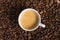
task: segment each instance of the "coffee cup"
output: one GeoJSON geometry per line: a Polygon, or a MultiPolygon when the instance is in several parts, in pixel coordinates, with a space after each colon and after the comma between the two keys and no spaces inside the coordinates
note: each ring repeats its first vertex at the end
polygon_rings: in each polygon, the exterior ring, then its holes
{"type": "MultiPolygon", "coordinates": [[[[39,27],[41,27],[45,28],[45,24],[42,24],[41,21],[41,17],[37,10],[30,8],[26,8],[28,9],[24,9],[19,15],[18,20],[19,25],[23,30],[27,31],[31,31],[35,30],[39,27]],[[24,12],[28,12],[29,10],[34,11],[38,17],[37,25],[33,28],[32,29],[28,29],[24,28],[24,27],[21,22],[21,20],[22,16],[26,13],[24,12]]],[[[29,21],[32,19],[28,20],[29,21]]],[[[29,16],[30,16],[30,15],[29,14],[29,16]]],[[[32,18],[32,17],[31,16],[31,18],[32,18]]],[[[24,23],[24,22],[23,21],[23,23],[24,23]]],[[[32,25],[32,27],[33,27],[33,26],[32,25]]]]}

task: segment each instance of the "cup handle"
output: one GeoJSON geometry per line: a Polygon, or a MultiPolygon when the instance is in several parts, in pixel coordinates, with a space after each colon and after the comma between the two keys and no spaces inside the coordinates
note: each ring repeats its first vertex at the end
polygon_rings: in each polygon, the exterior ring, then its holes
{"type": "Polygon", "coordinates": [[[41,23],[39,23],[39,26],[43,27],[44,29],[46,25],[41,23]]]}

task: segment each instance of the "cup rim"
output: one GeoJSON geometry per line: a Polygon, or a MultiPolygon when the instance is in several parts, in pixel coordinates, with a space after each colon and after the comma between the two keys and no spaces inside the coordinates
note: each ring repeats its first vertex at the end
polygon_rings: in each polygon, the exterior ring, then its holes
{"type": "Polygon", "coordinates": [[[31,31],[35,30],[39,27],[39,23],[41,23],[41,17],[37,10],[30,8],[26,8],[28,9],[25,9],[19,14],[18,19],[18,23],[21,28],[26,31],[31,31]],[[34,28],[29,30],[24,28],[23,27],[20,21],[20,19],[24,13],[24,12],[28,10],[32,10],[35,11],[39,18],[39,20],[38,25],[34,28]]]}

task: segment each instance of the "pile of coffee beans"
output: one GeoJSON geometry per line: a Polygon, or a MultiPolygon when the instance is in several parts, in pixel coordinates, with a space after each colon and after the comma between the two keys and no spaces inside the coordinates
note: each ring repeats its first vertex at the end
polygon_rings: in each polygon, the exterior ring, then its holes
{"type": "Polygon", "coordinates": [[[55,0],[0,0],[0,40],[60,40],[60,4],[56,2],[58,1],[55,0]],[[28,32],[23,30],[23,28],[22,30],[18,24],[18,17],[21,11],[27,8],[34,8],[35,9],[40,13],[42,22],[43,23],[47,26],[44,28],[40,27],[34,31],[28,32]]]}

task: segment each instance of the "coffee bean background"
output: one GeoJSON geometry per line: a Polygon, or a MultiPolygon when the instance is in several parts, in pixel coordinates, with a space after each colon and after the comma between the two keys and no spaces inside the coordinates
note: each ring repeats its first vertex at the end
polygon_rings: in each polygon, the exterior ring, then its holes
{"type": "MultiPolygon", "coordinates": [[[[0,0],[0,40],[60,40],[60,4],[56,2],[58,1],[56,0],[0,0]],[[18,17],[21,11],[27,8],[31,8],[35,9],[40,13],[41,17],[41,22],[45,24],[47,26],[44,28],[40,27],[34,31],[28,32],[23,30],[23,28],[22,30],[18,24],[18,17]]],[[[28,21],[29,21],[29,20],[28,19],[28,21]]]]}

